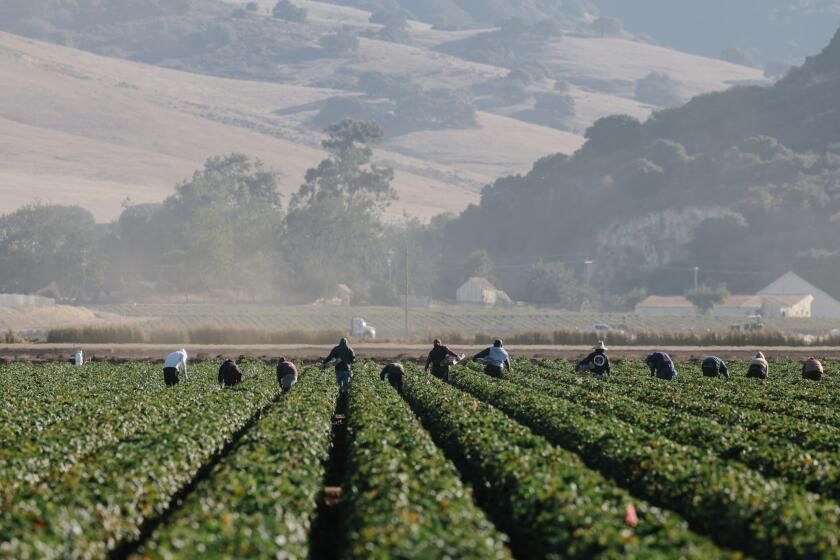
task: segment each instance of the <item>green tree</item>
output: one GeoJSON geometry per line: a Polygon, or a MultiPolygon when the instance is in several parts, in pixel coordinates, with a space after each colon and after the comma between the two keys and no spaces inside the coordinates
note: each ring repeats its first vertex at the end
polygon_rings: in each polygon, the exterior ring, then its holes
{"type": "Polygon", "coordinates": [[[725,302],[730,297],[730,293],[725,284],[721,284],[716,288],[705,286],[690,290],[685,293],[685,297],[703,314],[708,314],[715,306],[725,302]]]}
{"type": "Polygon", "coordinates": [[[381,140],[384,134],[382,127],[375,123],[347,120],[326,129],[328,137],[321,144],[331,154],[316,167],[307,171],[305,181],[293,198],[285,224],[284,254],[287,261],[295,269],[294,280],[297,290],[312,296],[326,295],[335,283],[344,282],[361,291],[368,282],[380,280],[387,275],[387,267],[381,214],[397,196],[391,185],[393,170],[372,164],[373,151],[370,145],[381,140]]]}
{"type": "Polygon", "coordinates": [[[82,297],[93,288],[92,284],[98,275],[97,269],[105,265],[99,260],[95,245],[98,238],[97,227],[93,215],[88,211],[78,207],[40,204],[31,204],[0,218],[0,290],[9,293],[34,293],[50,285],[56,285],[61,296],[68,297],[82,297]]]}
{"type": "Polygon", "coordinates": [[[298,7],[288,0],[280,0],[275,6],[272,11],[273,17],[287,21],[296,22],[305,22],[308,14],[308,9],[298,7]]]}
{"type": "Polygon", "coordinates": [[[592,296],[591,290],[580,281],[571,269],[560,263],[546,263],[542,262],[533,266],[527,274],[525,282],[525,290],[527,301],[538,305],[555,306],[574,310],[579,309],[582,303],[592,296]]]}

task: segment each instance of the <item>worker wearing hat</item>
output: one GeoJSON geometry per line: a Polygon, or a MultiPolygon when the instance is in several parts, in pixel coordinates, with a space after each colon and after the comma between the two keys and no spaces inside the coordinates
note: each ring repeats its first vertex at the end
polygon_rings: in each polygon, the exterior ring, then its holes
{"type": "Polygon", "coordinates": [[[575,368],[577,372],[589,372],[593,378],[600,379],[610,375],[611,371],[609,358],[605,353],[608,349],[603,341],[599,341],[593,348],[593,352],[577,364],[575,368]]]}

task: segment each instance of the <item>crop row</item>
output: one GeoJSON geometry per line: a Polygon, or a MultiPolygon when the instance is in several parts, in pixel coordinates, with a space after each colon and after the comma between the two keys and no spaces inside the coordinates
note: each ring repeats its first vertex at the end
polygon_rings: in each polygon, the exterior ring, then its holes
{"type": "MultiPolygon", "coordinates": [[[[19,437],[14,444],[0,448],[0,494],[4,501],[12,501],[16,494],[70,468],[77,462],[101,449],[133,437],[136,433],[145,431],[152,422],[166,423],[178,417],[190,406],[190,402],[180,398],[179,392],[165,390],[161,375],[154,375],[135,365],[117,367],[119,374],[114,378],[125,383],[116,396],[112,394],[108,383],[100,389],[100,399],[89,398],[82,404],[75,403],[59,420],[42,430],[35,430],[19,437]]],[[[194,383],[206,392],[217,388],[210,372],[212,365],[202,367],[208,375],[201,375],[202,368],[194,368],[194,383]]]]}
{"type": "Polygon", "coordinates": [[[101,557],[123,543],[138,538],[143,523],[167,510],[171,501],[215,455],[225,448],[261,409],[277,396],[276,380],[266,367],[259,375],[251,377],[238,387],[231,390],[210,389],[213,372],[204,372],[205,382],[189,381],[169,390],[186,404],[178,414],[164,422],[153,422],[132,438],[107,446],[94,455],[86,457],[51,479],[42,481],[16,496],[15,501],[3,503],[0,528],[5,540],[0,545],[0,555],[22,559],[46,557],[61,558],[101,557]]]}
{"type": "Polygon", "coordinates": [[[509,558],[503,537],[473,503],[471,495],[459,478],[458,473],[423,429],[406,404],[392,388],[367,368],[355,375],[349,395],[348,413],[349,443],[346,464],[344,501],[347,513],[345,525],[347,538],[345,558],[509,558]]]}
{"type": "MultiPolygon", "coordinates": [[[[640,404],[640,408],[659,407],[681,414],[713,419],[720,424],[749,432],[752,436],[785,445],[791,445],[810,452],[837,453],[840,449],[840,439],[836,428],[828,427],[815,428],[820,423],[747,408],[740,408],[708,398],[700,389],[690,396],[685,394],[691,387],[687,382],[666,384],[625,378],[620,375],[607,382],[582,383],[582,387],[596,395],[614,395],[626,397],[640,404]]],[[[540,367],[529,370],[529,374],[553,385],[581,384],[581,375],[564,372],[562,368],[569,369],[568,363],[545,363],[540,367]]],[[[714,390],[714,385],[723,383],[717,379],[695,381],[714,390]]]]}
{"type": "Polygon", "coordinates": [[[808,557],[813,558],[838,558],[840,551],[836,528],[840,519],[840,508],[833,502],[820,500],[817,495],[798,491],[737,464],[721,460],[701,450],[677,444],[663,437],[646,433],[629,424],[564,400],[541,395],[537,391],[460,369],[451,378],[454,385],[497,407],[557,445],[575,452],[589,465],[628,488],[633,494],[681,514],[698,530],[708,534],[721,544],[764,558],[808,557]]]}
{"type": "Polygon", "coordinates": [[[318,495],[321,490],[325,464],[330,448],[331,422],[336,396],[335,384],[329,376],[313,368],[304,371],[293,391],[285,395],[263,415],[259,422],[242,437],[228,456],[217,464],[209,476],[200,483],[170,518],[151,535],[139,553],[139,558],[196,558],[200,556],[217,557],[307,558],[309,551],[309,532],[316,512],[318,495]]]}
{"type": "MultiPolygon", "coordinates": [[[[709,419],[685,414],[681,411],[659,407],[643,406],[628,398],[607,393],[595,394],[577,385],[551,383],[533,375],[514,373],[509,375],[510,380],[545,394],[564,399],[585,407],[593,411],[615,417],[655,435],[660,435],[679,443],[709,450],[726,459],[733,459],[745,464],[767,476],[785,478],[788,482],[835,499],[840,496],[840,462],[835,454],[806,451],[800,448],[780,446],[778,440],[774,440],[759,432],[749,431],[739,426],[724,427],[709,419]]],[[[582,386],[600,383],[594,380],[581,379],[582,386]]]]}
{"type": "Polygon", "coordinates": [[[545,440],[501,413],[419,370],[416,366],[409,366],[410,379],[406,386],[404,396],[438,444],[454,462],[464,478],[473,485],[478,503],[501,529],[509,535],[515,556],[526,558],[591,558],[595,556],[633,558],[708,558],[725,557],[726,553],[690,531],[684,521],[669,513],[636,500],[597,473],[589,469],[573,454],[553,447],[545,440]],[[628,509],[634,502],[639,522],[627,519],[628,509]]]}
{"type": "Polygon", "coordinates": [[[18,438],[25,436],[24,444],[57,425],[61,427],[71,419],[84,418],[134,397],[138,391],[147,391],[152,380],[136,376],[133,368],[123,366],[117,367],[107,364],[89,364],[80,369],[65,363],[34,364],[17,362],[0,368],[0,381],[3,387],[3,399],[0,403],[0,448],[5,449],[19,444],[18,438]]]}
{"type": "MultiPolygon", "coordinates": [[[[695,375],[686,375],[687,371],[694,369],[684,364],[677,366],[684,369],[683,374],[668,389],[647,374],[646,366],[638,361],[624,361],[619,371],[608,383],[626,385],[629,377],[637,388],[681,393],[688,398],[727,404],[743,409],[754,410],[781,416],[797,418],[809,422],[828,424],[835,427],[840,427],[840,411],[835,407],[827,407],[791,397],[801,385],[811,386],[820,385],[815,382],[802,380],[800,376],[795,384],[791,385],[778,381],[762,381],[740,377],[733,379],[726,383],[716,379],[703,378],[698,368],[695,375]]],[[[771,370],[771,374],[777,377],[784,375],[776,370],[771,370]]],[[[792,374],[788,376],[797,379],[792,374]]]]}

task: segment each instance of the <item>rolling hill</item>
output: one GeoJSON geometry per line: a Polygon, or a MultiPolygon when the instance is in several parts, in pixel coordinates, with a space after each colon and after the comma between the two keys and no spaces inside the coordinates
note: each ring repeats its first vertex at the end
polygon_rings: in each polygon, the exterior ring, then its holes
{"type": "Polygon", "coordinates": [[[421,218],[458,210],[478,200],[480,189],[498,177],[527,171],[535,159],[554,153],[573,154],[583,143],[582,132],[599,117],[618,112],[644,118],[657,108],[634,98],[635,82],[653,71],[671,74],[684,98],[762,79],[759,71],[622,38],[563,36],[533,44],[525,54],[539,65],[542,73],[526,83],[515,99],[500,98],[496,90],[510,82],[510,67],[479,62],[442,48],[495,30],[444,31],[416,21],[408,22],[406,42],[384,41],[375,34],[382,26],[369,23],[370,12],[311,0],[295,2],[309,11],[306,22],[283,22],[266,14],[274,1],[261,1],[259,11],[234,18],[230,4],[200,0],[190,12],[137,14],[89,23],[54,21],[34,10],[25,14],[45,17],[16,20],[9,14],[0,26],[15,33],[0,33],[0,211],[9,211],[31,200],[81,205],[92,210],[101,222],[115,218],[128,197],[133,203],[161,200],[209,156],[235,151],[260,158],[279,171],[283,193],[292,193],[302,181],[304,171],[322,158],[319,128],[312,121],[331,99],[352,98],[374,105],[381,102],[359,91],[359,77],[374,71],[423,90],[466,91],[477,107],[471,125],[420,126],[390,134],[376,152],[378,162],[394,166],[400,202],[393,207],[394,216],[406,211],[421,218]],[[564,88],[574,108],[560,126],[544,122],[534,110],[539,98],[564,88]],[[358,48],[347,52],[328,52],[318,43],[324,36],[342,33],[358,36],[358,48]],[[180,36],[202,38],[198,48],[181,44],[163,47],[180,36]],[[216,43],[207,38],[207,33],[224,36],[216,43]]]}

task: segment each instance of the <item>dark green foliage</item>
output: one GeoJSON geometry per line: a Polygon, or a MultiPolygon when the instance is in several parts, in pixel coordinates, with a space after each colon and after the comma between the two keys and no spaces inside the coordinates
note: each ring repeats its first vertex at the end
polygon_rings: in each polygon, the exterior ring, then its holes
{"type": "Polygon", "coordinates": [[[687,291],[685,295],[688,300],[702,313],[708,313],[717,305],[724,303],[731,294],[724,284],[714,288],[703,286],[687,291]]]}
{"type": "Polygon", "coordinates": [[[712,535],[717,542],[765,558],[801,557],[834,558],[840,545],[835,529],[840,519],[840,510],[834,502],[821,500],[816,496],[768,479],[740,465],[717,458],[698,448],[679,445],[661,436],[639,432],[635,427],[612,416],[598,413],[579,404],[542,395],[505,381],[492,381],[485,376],[461,370],[453,380],[456,385],[504,411],[556,444],[579,454],[588,465],[621,484],[634,494],[681,514],[698,530],[712,535]]]}
{"type": "Polygon", "coordinates": [[[349,32],[343,31],[340,32],[328,34],[319,39],[319,45],[332,56],[339,56],[354,52],[359,49],[359,41],[357,37],[349,32]]]}
{"type": "Polygon", "coordinates": [[[308,10],[297,6],[288,0],[280,0],[275,6],[272,11],[273,17],[293,22],[305,22],[308,14],[308,10]]]}
{"type": "Polygon", "coordinates": [[[349,446],[347,460],[345,489],[347,545],[344,556],[348,558],[428,558],[445,556],[452,558],[510,558],[504,547],[506,539],[496,531],[480,510],[472,503],[471,493],[461,482],[456,471],[422,428],[408,407],[386,381],[379,381],[378,368],[368,363],[364,369],[355,375],[350,391],[348,410],[349,446]]]}
{"type": "Polygon", "coordinates": [[[306,557],[310,548],[309,534],[315,515],[330,445],[331,425],[336,393],[334,381],[330,375],[313,368],[304,372],[292,391],[281,398],[238,443],[228,458],[221,462],[167,521],[164,525],[152,534],[140,553],[152,557],[208,555],[212,557],[275,557],[279,554],[301,558],[306,557]]]}
{"type": "Polygon", "coordinates": [[[683,521],[672,515],[635,500],[586,467],[572,454],[559,450],[491,407],[475,400],[412,367],[405,397],[432,435],[475,489],[478,502],[511,538],[513,551],[518,557],[537,558],[590,558],[594,556],[647,558],[652,556],[699,558],[727,556],[689,531],[683,521]],[[634,503],[639,513],[639,525],[634,530],[624,523],[628,503],[634,503]]]}
{"type": "Polygon", "coordinates": [[[639,101],[660,107],[665,108],[678,106],[682,104],[683,100],[679,94],[678,85],[668,74],[653,72],[636,82],[635,98],[639,101]]]}

